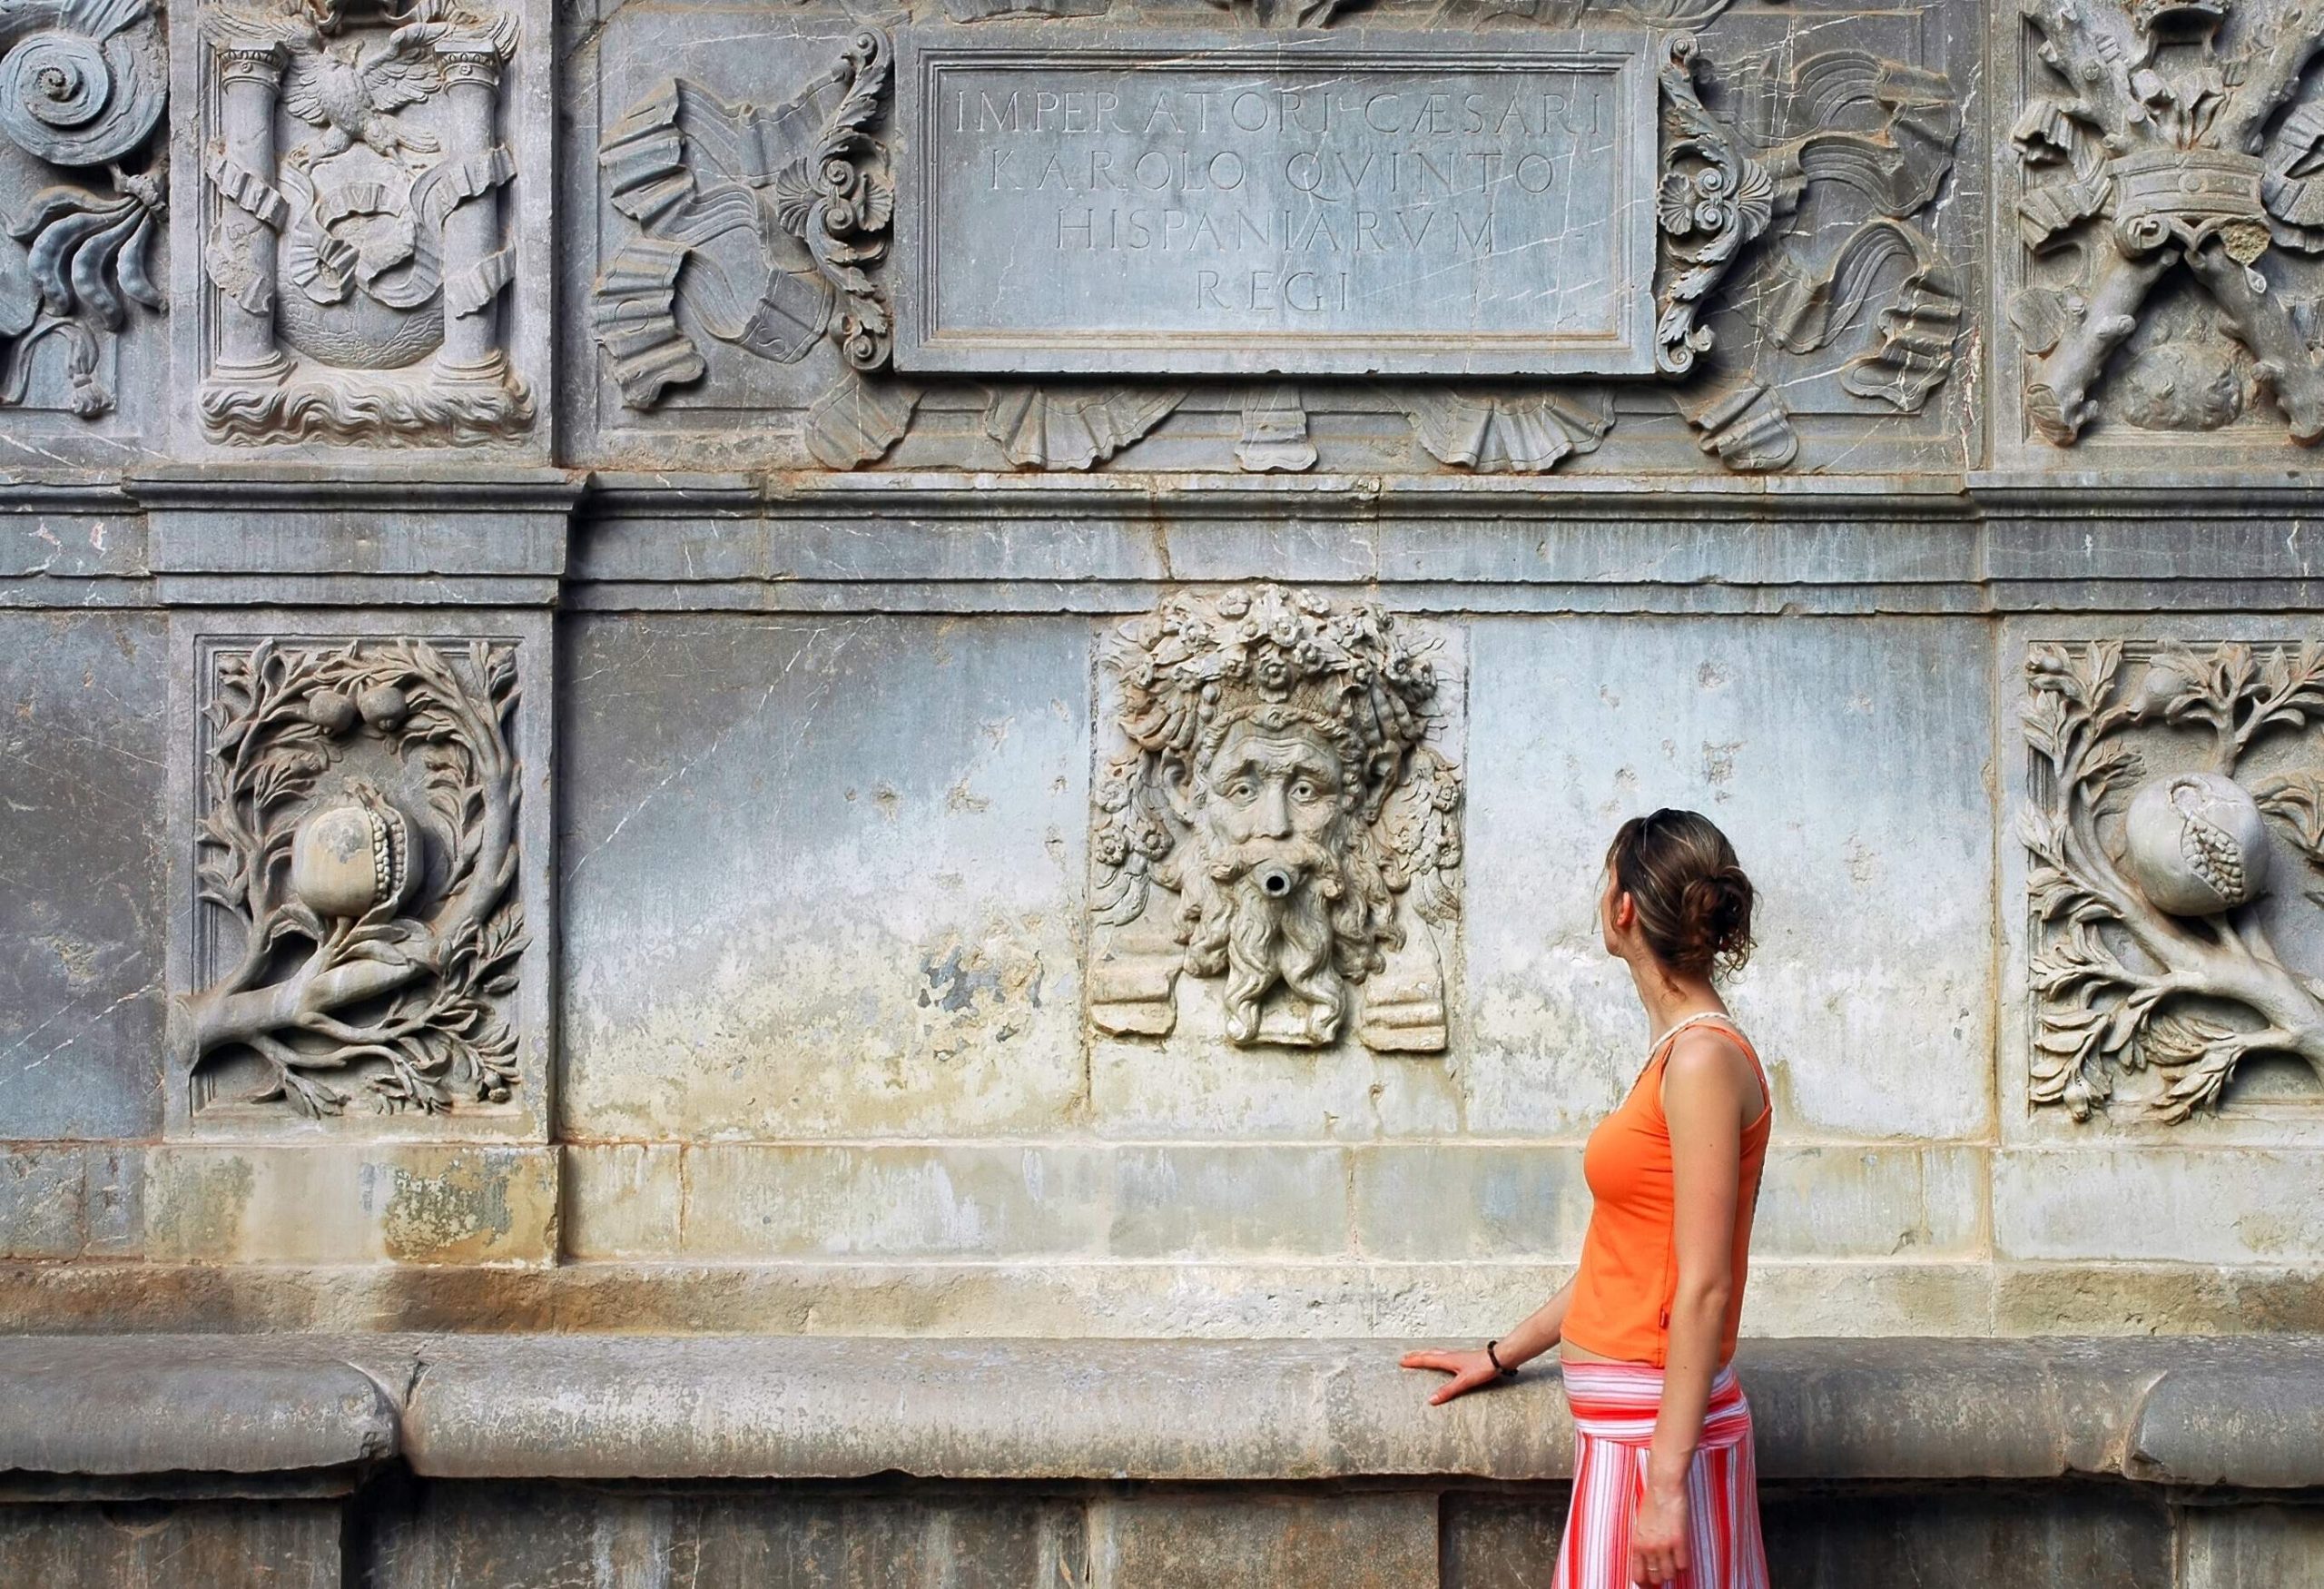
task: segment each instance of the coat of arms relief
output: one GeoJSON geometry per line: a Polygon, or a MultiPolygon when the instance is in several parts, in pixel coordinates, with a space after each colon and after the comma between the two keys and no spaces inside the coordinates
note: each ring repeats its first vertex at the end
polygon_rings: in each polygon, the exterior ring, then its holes
{"type": "Polygon", "coordinates": [[[2024,406],[2028,426],[2047,442],[2068,447],[2101,419],[2151,431],[2212,431],[2269,408],[2298,443],[2324,439],[2324,355],[2319,355],[2319,300],[2324,300],[2324,110],[2308,70],[2324,44],[2324,14],[2304,0],[2022,0],[2034,58],[2026,103],[2009,136],[2024,174],[2016,211],[2030,279],[2008,306],[2025,358],[2024,406]]]}
{"type": "Polygon", "coordinates": [[[520,41],[515,15],[471,0],[419,0],[408,11],[348,0],[263,0],[257,4],[213,4],[202,14],[207,46],[202,262],[208,289],[198,410],[208,439],[238,445],[315,440],[369,445],[468,444],[516,439],[533,426],[534,396],[506,354],[498,304],[515,275],[515,245],[504,220],[502,194],[517,169],[501,133],[503,74],[520,41]]]}

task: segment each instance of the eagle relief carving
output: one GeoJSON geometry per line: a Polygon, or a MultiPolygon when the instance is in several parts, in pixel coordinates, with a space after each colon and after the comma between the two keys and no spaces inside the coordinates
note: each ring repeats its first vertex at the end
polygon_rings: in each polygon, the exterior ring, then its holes
{"type": "Polygon", "coordinates": [[[240,445],[308,440],[378,445],[463,444],[515,439],[532,428],[535,400],[503,350],[497,306],[515,269],[499,197],[517,169],[498,130],[501,75],[519,39],[514,16],[464,0],[419,0],[409,11],[362,7],[350,0],[214,5],[205,13],[216,120],[204,163],[207,212],[202,255],[214,308],[198,410],[210,439],[240,445]]]}
{"type": "Polygon", "coordinates": [[[1443,646],[1372,603],[1263,585],[1205,595],[1177,594],[1107,637],[1100,655],[1101,714],[1121,743],[1098,768],[1092,830],[1094,933],[1088,986],[1090,1025],[1108,1036],[1165,1036],[1177,1024],[1182,982],[1217,982],[1220,1029],[1237,1046],[1333,1047],[1350,1030],[1374,1051],[1437,1052],[1446,1045],[1445,976],[1459,906],[1461,777],[1441,743],[1457,694],[1439,670],[1443,646]]]}

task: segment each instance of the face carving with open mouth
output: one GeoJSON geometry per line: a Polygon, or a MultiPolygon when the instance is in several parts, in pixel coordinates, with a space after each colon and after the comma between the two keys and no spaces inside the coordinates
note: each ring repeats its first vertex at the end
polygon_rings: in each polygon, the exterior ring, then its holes
{"type": "Polygon", "coordinates": [[[1452,913],[1448,882],[1457,864],[1458,774],[1431,745],[1438,695],[1432,639],[1407,633],[1380,608],[1268,586],[1167,599],[1155,616],[1123,626],[1101,658],[1118,690],[1110,712],[1128,745],[1099,775],[1093,846],[1099,933],[1092,972],[1091,1018],[1100,1032],[1160,1036],[1172,1029],[1177,978],[1219,979],[1225,1037],[1238,1046],[1333,1047],[1353,1024],[1366,1045],[1382,1051],[1437,1051],[1443,1042],[1437,933],[1452,913]],[[1412,940],[1416,921],[1424,933],[1420,961],[1380,979],[1412,940]]]}
{"type": "Polygon", "coordinates": [[[1284,708],[1269,708],[1227,725],[1196,778],[1197,855],[1187,877],[1188,969],[1200,976],[1225,972],[1227,1033],[1236,1043],[1255,1041],[1259,1033],[1263,1002],[1279,984],[1298,1009],[1300,1031],[1319,1047],[1335,1041],[1343,1014],[1344,991],[1338,952],[1339,914],[1349,904],[1360,919],[1366,895],[1386,909],[1387,887],[1350,829],[1341,754],[1328,735],[1284,708]]]}

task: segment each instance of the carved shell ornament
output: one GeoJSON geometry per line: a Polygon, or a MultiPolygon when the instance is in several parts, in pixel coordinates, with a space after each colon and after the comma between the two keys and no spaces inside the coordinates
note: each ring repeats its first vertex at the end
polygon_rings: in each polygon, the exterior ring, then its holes
{"type": "Polygon", "coordinates": [[[2119,642],[2036,646],[2029,656],[2024,726],[2032,755],[2031,797],[2022,815],[2034,937],[2028,964],[2035,1019],[2030,1100],[2085,1117],[2110,1099],[2121,1074],[2154,1071],[2159,1081],[2143,1103],[2169,1122],[2219,1105],[2244,1054],[2260,1051],[2299,1058],[2324,1078],[2324,978],[2290,966],[2271,941],[2284,911],[2318,909],[2324,893],[2324,748],[2311,726],[2324,715],[2324,645],[2265,650],[2231,643],[2201,650],[2173,644],[2127,663],[2119,642]],[[2270,888],[2278,844],[2297,853],[2315,877],[2308,889],[2270,888]],[[2265,744],[2271,772],[2247,772],[2247,757],[2265,744]]]}
{"type": "Polygon", "coordinates": [[[258,1083],[239,1105],[282,1102],[309,1116],[341,1112],[352,1081],[376,1110],[431,1111],[507,1103],[518,1082],[517,1042],[506,1009],[527,942],[516,890],[518,768],[504,730],[518,697],[513,646],[478,641],[454,652],[415,639],[305,646],[266,644],[219,656],[212,686],[196,873],[211,950],[207,983],[183,1002],[184,1059],[195,1080],[229,1073],[258,1083]]]}

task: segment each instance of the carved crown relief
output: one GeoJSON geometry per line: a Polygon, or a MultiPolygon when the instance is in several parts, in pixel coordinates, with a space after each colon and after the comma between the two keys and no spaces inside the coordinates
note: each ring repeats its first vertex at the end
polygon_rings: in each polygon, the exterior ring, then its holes
{"type": "Polygon", "coordinates": [[[518,875],[520,769],[508,733],[519,700],[516,642],[480,639],[452,646],[415,638],[362,638],[336,643],[231,643],[203,653],[201,771],[195,821],[194,989],[182,1001],[174,1031],[192,1115],[337,1115],[359,1101],[378,1112],[506,1112],[526,1079],[512,1003],[529,940],[518,875]]]}
{"type": "Polygon", "coordinates": [[[1430,645],[1377,607],[1264,584],[1206,596],[1178,594],[1108,637],[1100,653],[1101,717],[1118,735],[1119,748],[1100,760],[1092,816],[1093,942],[1088,995],[1091,1026],[1108,1035],[1166,1036],[1178,1022],[1181,980],[1217,981],[1225,1036],[1238,1045],[1333,1046],[1350,1030],[1373,1051],[1433,1052],[1445,1047],[1444,977],[1459,903],[1461,777],[1438,744],[1447,707],[1430,645]]]}
{"type": "Polygon", "coordinates": [[[164,206],[165,167],[146,148],[167,104],[168,72],[158,8],[151,0],[21,0],[0,7],[0,134],[34,162],[30,180],[15,192],[0,172],[0,216],[7,241],[0,242],[0,405],[63,409],[87,419],[112,411],[117,398],[112,370],[114,344],[139,310],[159,313],[167,301],[154,280],[153,248],[164,206]]]}
{"type": "Polygon", "coordinates": [[[365,9],[352,0],[270,0],[206,8],[205,211],[202,246],[209,316],[198,410],[211,439],[241,445],[312,440],[369,445],[463,445],[519,437],[533,425],[534,400],[505,352],[497,305],[515,269],[500,195],[517,168],[500,133],[502,74],[519,41],[516,18],[478,0],[419,0],[412,10],[365,9]]]}
{"type": "MultiPolygon", "coordinates": [[[[912,378],[888,368],[894,206],[929,198],[900,188],[892,147],[897,114],[889,36],[871,28],[847,42],[800,42],[799,87],[759,109],[739,73],[664,78],[610,121],[599,144],[601,193],[618,222],[596,283],[591,328],[619,407],[635,414],[736,403],[753,360],[799,370],[800,449],[817,465],[847,469],[899,456],[980,469],[1087,469],[1105,463],[1186,412],[1206,437],[1223,422],[1229,436],[1217,465],[1257,472],[1315,468],[1315,414],[1360,410],[1400,415],[1418,449],[1442,465],[1481,472],[1541,473],[1598,449],[1616,423],[1618,383],[1571,379],[1205,381],[1167,378],[912,378]]],[[[1620,7],[1535,0],[1486,10],[1562,28],[1588,20],[1670,28],[1654,41],[1660,115],[1652,304],[1658,379],[1713,458],[1734,470],[1779,469],[1797,459],[1800,444],[1779,391],[1798,386],[1804,367],[1845,366],[1837,391],[1868,413],[1918,413],[1950,374],[1963,320],[1961,291],[1925,221],[1951,171],[1961,112],[1946,76],[1859,50],[1738,52],[1715,67],[1694,33],[1726,12],[1725,0],[1659,0],[1620,7]],[[1730,322],[1756,335],[1759,353],[1723,359],[1713,344],[1730,322]]],[[[1325,27],[1352,15],[1346,5],[1231,3],[1258,26],[1325,27]]],[[[957,24],[1009,15],[1091,16],[1103,5],[962,3],[947,7],[957,24]]]]}
{"type": "Polygon", "coordinates": [[[2045,75],[2010,134],[2024,174],[2017,216],[2034,281],[2014,298],[2010,312],[2026,356],[2025,410],[2033,429],[2053,445],[2071,446],[2102,413],[2152,429],[2212,429],[2240,416],[2261,389],[2270,393],[2295,441],[2324,439],[2324,371],[2316,349],[2317,256],[2324,242],[2324,111],[2305,74],[2324,37],[2324,14],[2303,0],[2027,0],[2023,8],[2045,75]],[[2172,303],[2191,293],[2202,311],[2172,303]]]}
{"type": "Polygon", "coordinates": [[[2324,646],[2130,647],[2109,642],[2032,648],[2023,718],[2033,773],[2022,823],[2034,935],[2030,972],[2036,1022],[2030,1098],[2083,1118],[2110,1099],[2122,1074],[2153,1076],[2142,1104],[2166,1122],[2219,1107],[2240,1064],[2252,1053],[2293,1056],[2324,1076],[2324,977],[2301,971],[2275,946],[2291,930],[2304,934],[2324,893],[2324,750],[2314,725],[2324,716],[2324,646]]]}

